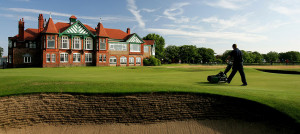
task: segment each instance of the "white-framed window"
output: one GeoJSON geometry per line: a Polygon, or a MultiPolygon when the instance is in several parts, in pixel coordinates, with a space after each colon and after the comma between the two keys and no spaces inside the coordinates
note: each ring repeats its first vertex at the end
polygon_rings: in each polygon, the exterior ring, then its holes
{"type": "Polygon", "coordinates": [[[61,53],[60,56],[60,61],[61,63],[65,63],[68,62],[69,57],[68,54],[69,53],[61,53]]]}
{"type": "Polygon", "coordinates": [[[51,62],[54,63],[56,62],[56,55],[54,54],[50,55],[53,56],[51,58],[51,62]]]}
{"type": "Polygon", "coordinates": [[[46,62],[49,63],[50,61],[50,54],[46,54],[46,62]]]}
{"type": "Polygon", "coordinates": [[[144,51],[145,53],[149,53],[149,46],[145,45],[144,47],[144,51]]]}
{"type": "Polygon", "coordinates": [[[85,62],[88,63],[92,62],[92,53],[86,53],[85,56],[85,62]]]}
{"type": "Polygon", "coordinates": [[[25,56],[24,57],[24,63],[31,63],[31,57],[25,56]]]}
{"type": "Polygon", "coordinates": [[[109,47],[111,47],[109,49],[113,51],[127,51],[127,44],[121,43],[109,43],[109,47]]]}
{"type": "Polygon", "coordinates": [[[55,47],[55,35],[48,35],[47,38],[47,48],[54,49],[55,47]]]}
{"type": "Polygon", "coordinates": [[[112,64],[116,64],[117,62],[117,58],[115,56],[111,56],[109,60],[109,63],[112,64]]]}
{"type": "Polygon", "coordinates": [[[92,38],[88,37],[85,39],[85,49],[88,50],[93,50],[93,42],[92,38]]]}
{"type": "Polygon", "coordinates": [[[69,40],[68,36],[62,36],[61,39],[61,49],[69,49],[69,40]]]}
{"type": "Polygon", "coordinates": [[[130,52],[141,52],[141,44],[130,44],[130,52]]]}
{"type": "Polygon", "coordinates": [[[100,50],[106,50],[106,39],[101,38],[100,41],[100,50]]]}
{"type": "Polygon", "coordinates": [[[79,37],[74,37],[73,40],[73,44],[72,48],[75,49],[81,49],[81,38],[79,37]]]}
{"type": "Polygon", "coordinates": [[[137,57],[136,60],[136,64],[141,64],[141,57],[137,57]]]}
{"type": "Polygon", "coordinates": [[[30,41],[29,44],[29,48],[36,48],[36,42],[32,41],[30,41]]]}
{"type": "Polygon", "coordinates": [[[12,43],[14,44],[14,47],[16,47],[16,42],[12,43]]]}
{"type": "Polygon", "coordinates": [[[12,57],[13,56],[9,55],[9,63],[12,63],[12,57]]]}
{"type": "Polygon", "coordinates": [[[155,53],[155,47],[153,45],[152,50],[152,54],[154,57],[155,53]]]}
{"type": "Polygon", "coordinates": [[[12,48],[12,41],[10,40],[8,40],[8,47],[11,48],[12,48]]]}
{"type": "Polygon", "coordinates": [[[106,55],[103,55],[103,62],[106,62],[106,55]]]}
{"type": "Polygon", "coordinates": [[[81,54],[79,53],[73,53],[73,62],[80,62],[81,60],[81,54]]]}
{"type": "Polygon", "coordinates": [[[120,58],[120,63],[123,64],[127,64],[127,58],[124,56],[120,58]]]}
{"type": "Polygon", "coordinates": [[[101,53],[99,56],[99,62],[102,62],[103,61],[103,57],[101,53]]]}
{"type": "Polygon", "coordinates": [[[134,64],[134,57],[129,57],[129,64],[134,64]]]}

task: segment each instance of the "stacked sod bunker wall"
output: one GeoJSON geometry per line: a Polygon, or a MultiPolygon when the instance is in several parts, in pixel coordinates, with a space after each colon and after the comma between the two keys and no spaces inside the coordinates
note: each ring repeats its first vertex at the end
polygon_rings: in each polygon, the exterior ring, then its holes
{"type": "Polygon", "coordinates": [[[172,121],[183,121],[192,120],[196,121],[207,120],[230,120],[228,119],[240,120],[252,123],[262,123],[279,132],[296,133],[298,126],[296,122],[286,115],[264,105],[254,102],[237,98],[207,94],[185,93],[145,93],[123,94],[82,94],[60,93],[42,93],[38,94],[32,94],[0,97],[0,126],[3,128],[20,128],[28,126],[32,126],[43,123],[57,125],[97,124],[116,123],[148,124],[172,121]]]}

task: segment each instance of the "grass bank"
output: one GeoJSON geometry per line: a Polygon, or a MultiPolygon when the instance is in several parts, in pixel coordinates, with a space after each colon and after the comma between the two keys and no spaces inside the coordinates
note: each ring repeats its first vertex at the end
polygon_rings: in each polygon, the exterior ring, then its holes
{"type": "Polygon", "coordinates": [[[267,105],[287,114],[300,122],[300,75],[277,74],[257,71],[254,67],[245,68],[246,77],[249,85],[246,87],[238,86],[242,84],[238,73],[230,85],[226,84],[209,84],[206,79],[208,75],[212,75],[224,70],[225,66],[195,66],[183,65],[177,66],[173,66],[149,67],[82,67],[60,68],[31,68],[9,69],[0,70],[0,96],[4,96],[18,94],[54,92],[90,93],[121,93],[144,92],[187,92],[206,93],[230,96],[242,98],[255,101],[267,105]]]}

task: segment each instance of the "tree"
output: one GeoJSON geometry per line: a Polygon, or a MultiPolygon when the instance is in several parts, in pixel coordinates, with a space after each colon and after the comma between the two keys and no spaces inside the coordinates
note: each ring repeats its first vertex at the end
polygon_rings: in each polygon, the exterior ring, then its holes
{"type": "Polygon", "coordinates": [[[221,58],[221,59],[225,64],[226,62],[227,57],[230,55],[231,50],[226,50],[223,54],[221,58]]]}
{"type": "Polygon", "coordinates": [[[272,52],[267,53],[265,58],[267,62],[276,62],[279,58],[279,54],[276,52],[270,51],[272,52]]]}
{"type": "Polygon", "coordinates": [[[202,63],[207,63],[215,61],[215,57],[214,54],[215,54],[213,49],[207,48],[201,47],[203,48],[197,48],[197,52],[201,55],[202,59],[202,63]]]}
{"type": "Polygon", "coordinates": [[[160,60],[164,59],[165,58],[164,55],[165,55],[164,53],[165,41],[163,37],[157,34],[153,33],[149,34],[146,36],[142,38],[145,40],[155,40],[155,57],[159,59],[160,60]]]}
{"type": "Polygon", "coordinates": [[[263,57],[259,52],[255,51],[256,52],[252,52],[253,60],[254,58],[254,63],[261,63],[263,58],[263,57]]]}
{"type": "Polygon", "coordinates": [[[283,53],[279,53],[279,59],[283,62],[287,60],[294,62],[296,61],[300,61],[300,53],[295,51],[288,51],[290,52],[283,53]]]}
{"type": "Polygon", "coordinates": [[[3,54],[3,50],[4,51],[2,47],[0,47],[0,58],[1,58],[3,54]]]}
{"type": "Polygon", "coordinates": [[[184,45],[179,47],[179,52],[180,58],[183,63],[195,63],[196,55],[197,55],[196,46],[190,45],[184,45]]]}
{"type": "Polygon", "coordinates": [[[171,45],[165,48],[165,57],[167,62],[172,63],[178,63],[179,61],[179,47],[174,45],[171,45]]]}

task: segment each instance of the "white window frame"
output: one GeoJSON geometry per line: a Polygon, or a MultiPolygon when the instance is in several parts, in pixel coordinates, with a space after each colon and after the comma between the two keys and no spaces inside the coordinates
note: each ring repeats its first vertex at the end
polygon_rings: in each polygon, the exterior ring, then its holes
{"type": "Polygon", "coordinates": [[[134,64],[134,57],[129,57],[129,64],[134,64]]]}
{"type": "Polygon", "coordinates": [[[117,64],[117,58],[115,56],[111,56],[109,60],[109,63],[112,64],[117,64]]]}
{"type": "Polygon", "coordinates": [[[81,54],[79,53],[73,53],[73,62],[78,63],[82,62],[81,61],[81,54]],[[74,61],[74,59],[75,59],[75,60],[74,61]]]}
{"type": "Polygon", "coordinates": [[[52,54],[51,57],[51,62],[54,63],[56,62],[56,54],[52,54]]]}
{"type": "Polygon", "coordinates": [[[127,45],[129,44],[125,43],[127,44],[121,43],[109,43],[109,50],[114,51],[127,51],[127,45]],[[116,46],[121,47],[122,47],[121,50],[116,50],[116,46]]]}
{"type": "Polygon", "coordinates": [[[46,62],[49,63],[50,63],[51,60],[49,52],[47,55],[46,53],[46,62]]]}
{"type": "Polygon", "coordinates": [[[47,49],[55,49],[55,39],[55,35],[48,35],[47,38],[47,49]],[[54,46],[53,47],[49,47],[49,42],[50,42],[54,43],[54,46]]]}
{"type": "Polygon", "coordinates": [[[69,40],[68,36],[62,36],[61,39],[61,49],[69,49],[69,40]],[[64,47],[64,43],[65,45],[68,47],[64,47]]]}
{"type": "Polygon", "coordinates": [[[81,38],[77,36],[76,36],[74,37],[73,38],[73,44],[72,49],[75,49],[80,50],[81,48],[81,38]],[[78,47],[75,46],[78,45],[78,47]]]}
{"type": "Polygon", "coordinates": [[[149,46],[148,45],[144,45],[144,50],[144,52],[149,53],[149,46]],[[147,48],[147,51],[145,51],[146,50],[147,48]]]}
{"type": "Polygon", "coordinates": [[[101,53],[99,56],[99,62],[103,62],[103,55],[101,53]]]}
{"type": "Polygon", "coordinates": [[[141,52],[141,44],[130,44],[130,52],[141,52]],[[137,48],[140,50],[136,50],[134,49],[135,47],[134,48],[135,45],[139,47],[137,48]]]}
{"type": "Polygon", "coordinates": [[[120,64],[127,64],[127,57],[123,56],[120,58],[120,64]]]}
{"type": "Polygon", "coordinates": [[[91,37],[87,37],[85,40],[85,50],[93,50],[93,39],[91,37]],[[90,44],[90,49],[88,49],[88,47],[90,44]]]}
{"type": "Polygon", "coordinates": [[[31,63],[31,57],[25,56],[24,57],[24,63],[31,63]]]}
{"type": "Polygon", "coordinates": [[[106,62],[106,55],[104,53],[103,58],[103,62],[106,62]]]}
{"type": "Polygon", "coordinates": [[[141,57],[136,57],[136,64],[141,64],[141,57]]]}
{"type": "Polygon", "coordinates": [[[100,39],[100,49],[101,50],[106,50],[106,39],[102,39],[104,38],[100,39]],[[104,45],[104,49],[101,47],[102,46],[104,45]]]}
{"type": "Polygon", "coordinates": [[[85,62],[87,63],[91,63],[92,61],[92,53],[85,53],[85,62]]]}
{"type": "Polygon", "coordinates": [[[63,63],[68,63],[69,59],[68,53],[60,53],[60,62],[63,63]],[[63,57],[63,62],[62,60],[63,57]]]}

